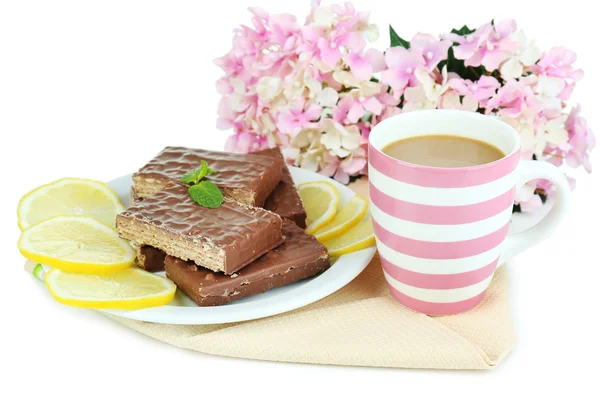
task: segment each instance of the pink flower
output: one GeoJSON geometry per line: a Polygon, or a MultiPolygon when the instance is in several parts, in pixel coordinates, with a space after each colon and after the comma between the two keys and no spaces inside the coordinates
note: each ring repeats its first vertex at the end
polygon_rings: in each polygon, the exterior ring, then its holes
{"type": "Polygon", "coordinates": [[[516,32],[517,27],[515,20],[504,20],[495,23],[493,26],[493,30],[488,37],[485,45],[480,48],[479,54],[481,57],[481,63],[489,72],[499,68],[500,64],[508,58],[510,54],[516,51],[519,44],[511,40],[512,35],[516,32]]]}
{"type": "Polygon", "coordinates": [[[351,93],[342,98],[339,103],[339,110],[334,113],[334,120],[337,113],[338,118],[341,116],[339,111],[347,110],[346,119],[351,123],[355,124],[363,117],[366,111],[378,116],[383,111],[383,105],[378,101],[376,97],[368,97],[360,96],[356,97],[351,93]]]}
{"type": "Polygon", "coordinates": [[[485,104],[496,92],[501,86],[499,82],[494,77],[488,76],[481,76],[478,81],[474,82],[466,79],[458,78],[451,79],[448,85],[462,96],[466,96],[468,95],[485,104]]]}
{"type": "Polygon", "coordinates": [[[544,75],[563,78],[570,83],[576,82],[583,78],[584,72],[580,69],[575,70],[572,65],[577,59],[575,52],[561,47],[554,47],[547,52],[543,53],[539,62],[531,67],[530,70],[539,75],[544,75]]]}
{"type": "MultiPolygon", "coordinates": [[[[377,123],[382,121],[390,117],[401,113],[402,112],[401,108],[397,107],[399,101],[391,95],[387,94],[383,94],[378,97],[380,102],[386,105],[383,110],[381,114],[377,116],[374,115],[371,120],[370,128],[372,129],[377,123]]],[[[363,131],[363,137],[368,137],[368,133],[366,136],[363,131]]]]}
{"type": "Polygon", "coordinates": [[[343,101],[347,97],[353,97],[347,93],[338,103],[332,110],[332,116],[334,120],[338,123],[343,125],[345,124],[349,124],[350,122],[348,118],[348,114],[353,104],[352,99],[343,101]]]}
{"type": "Polygon", "coordinates": [[[478,28],[475,32],[465,35],[461,35],[453,33],[442,35],[442,38],[450,40],[459,45],[454,47],[454,54],[457,59],[465,60],[465,64],[476,66],[481,65],[470,61],[473,57],[480,59],[479,55],[475,55],[486,42],[493,29],[491,24],[484,24],[478,28]]]}
{"type": "Polygon", "coordinates": [[[462,96],[462,100],[458,92],[452,90],[447,92],[442,96],[441,101],[441,108],[446,109],[450,109],[473,112],[477,111],[478,107],[478,102],[475,98],[470,95],[462,96]]]}
{"type": "Polygon", "coordinates": [[[523,200],[519,202],[521,212],[526,213],[534,212],[543,206],[543,203],[540,196],[536,194],[532,194],[527,200],[523,200]]]}
{"type": "Polygon", "coordinates": [[[521,212],[532,212],[538,209],[543,205],[542,201],[540,197],[536,192],[538,181],[531,181],[521,187],[517,194],[517,201],[520,206],[521,212]]]}
{"type": "Polygon", "coordinates": [[[305,101],[299,98],[296,102],[289,106],[289,108],[282,110],[277,117],[277,128],[282,132],[293,136],[297,134],[304,128],[317,126],[314,122],[320,118],[321,112],[321,107],[316,104],[309,104],[305,111],[305,101]]]}
{"type": "Polygon", "coordinates": [[[539,60],[541,53],[539,49],[533,42],[528,40],[523,31],[518,31],[511,36],[511,40],[516,44],[516,48],[510,55],[508,59],[501,65],[500,70],[501,74],[504,79],[518,79],[523,75],[524,69],[533,65],[539,60]]]}
{"type": "Polygon", "coordinates": [[[295,16],[290,14],[278,14],[269,16],[268,20],[268,24],[270,28],[271,32],[271,39],[276,43],[283,45],[287,41],[290,36],[299,32],[300,30],[300,25],[298,24],[295,16]]]}
{"type": "MultiPolygon", "coordinates": [[[[419,33],[412,38],[410,49],[395,47],[383,52],[365,47],[378,36],[377,27],[369,23],[369,12],[357,12],[350,3],[330,6],[314,0],[311,12],[303,24],[290,14],[270,14],[260,8],[251,8],[251,23],[235,30],[231,50],[215,62],[224,72],[216,84],[220,96],[217,125],[220,129],[233,128],[234,134],[227,139],[226,149],[233,152],[250,152],[280,145],[286,159],[301,167],[330,176],[343,183],[348,183],[350,177],[367,173],[367,147],[370,131],[377,123],[398,113],[425,108],[449,108],[495,115],[512,126],[520,134],[522,147],[521,156],[525,159],[537,158],[558,165],[565,163],[571,167],[582,166],[590,172],[589,154],[595,145],[594,135],[575,107],[568,116],[564,111],[574,86],[584,73],[574,68],[575,53],[558,46],[540,56],[537,47],[520,32],[516,32],[516,24],[510,20],[484,24],[468,35],[448,34],[439,39],[431,35],[419,33]],[[481,76],[474,81],[464,79],[467,75],[436,68],[446,58],[451,44],[455,56],[481,76]],[[379,81],[371,80],[379,71],[381,75],[379,81]]],[[[530,183],[527,195],[519,199],[523,212],[539,207],[539,196],[533,194],[537,188],[551,195],[552,189],[545,180],[530,183]]]]}
{"type": "Polygon", "coordinates": [[[328,38],[320,36],[317,41],[317,47],[319,50],[319,57],[329,68],[334,69],[342,57],[342,53],[339,49],[343,47],[347,48],[350,54],[354,54],[362,52],[366,44],[364,37],[360,34],[355,32],[336,32],[328,38]]]}
{"type": "Polygon", "coordinates": [[[230,152],[241,153],[246,153],[261,150],[269,147],[266,139],[258,135],[252,133],[246,132],[241,132],[234,135],[228,137],[225,146],[225,150],[230,152]]]}
{"type": "Polygon", "coordinates": [[[581,80],[585,73],[580,69],[574,69],[573,65],[577,58],[574,52],[562,47],[555,47],[543,54],[539,62],[528,69],[537,75],[563,79],[564,83],[562,91],[557,96],[560,100],[565,101],[569,99],[577,81],[581,80]]]}
{"type": "Polygon", "coordinates": [[[486,111],[488,113],[495,109],[499,109],[497,114],[506,115],[514,117],[520,114],[523,108],[537,106],[539,106],[538,101],[536,100],[531,87],[520,81],[511,80],[498,90],[497,94],[492,97],[487,104],[486,111]]]}
{"type": "Polygon", "coordinates": [[[577,106],[572,109],[566,122],[565,125],[569,135],[567,146],[564,147],[566,151],[566,158],[567,164],[571,167],[576,168],[582,165],[586,171],[591,173],[592,167],[589,158],[589,151],[593,150],[596,144],[595,136],[589,128],[585,119],[580,116],[581,107],[577,106]]]}
{"type": "Polygon", "coordinates": [[[388,68],[382,72],[382,82],[389,85],[393,89],[401,93],[407,86],[413,86],[417,84],[417,79],[414,73],[418,67],[424,66],[425,62],[420,52],[414,49],[410,50],[400,47],[393,47],[388,50],[385,55],[386,63],[388,68]]]}
{"type": "Polygon", "coordinates": [[[510,40],[511,35],[516,31],[516,23],[512,20],[505,20],[490,24],[485,24],[472,33],[464,36],[453,34],[445,35],[444,37],[460,44],[454,48],[454,53],[456,58],[464,60],[466,66],[472,66],[476,67],[482,65],[489,71],[494,71],[509,57],[510,53],[517,49],[518,44],[510,40]]]}
{"type": "Polygon", "coordinates": [[[363,148],[357,148],[353,154],[343,159],[329,153],[323,153],[321,164],[323,164],[319,172],[321,174],[330,177],[343,184],[349,184],[350,176],[354,176],[363,173],[367,165],[366,152],[363,148]]]}
{"type": "Polygon", "coordinates": [[[451,40],[439,40],[431,35],[422,33],[418,33],[412,38],[410,47],[420,52],[425,62],[425,66],[430,73],[436,68],[440,61],[447,59],[448,55],[448,51],[452,44],[451,40]]]}
{"type": "Polygon", "coordinates": [[[569,138],[569,135],[566,129],[567,114],[563,114],[555,118],[548,119],[550,118],[541,117],[537,118],[534,124],[536,139],[537,142],[535,147],[534,152],[538,159],[542,158],[544,153],[551,153],[555,149],[565,145],[569,138]]]}
{"type": "Polygon", "coordinates": [[[341,45],[340,39],[330,41],[322,37],[318,39],[317,46],[320,52],[320,57],[323,62],[329,67],[333,69],[342,57],[342,55],[339,49],[341,45]]]}
{"type": "Polygon", "coordinates": [[[362,81],[366,81],[370,79],[374,72],[382,71],[385,67],[385,59],[383,53],[380,52],[374,49],[370,49],[362,56],[358,53],[352,53],[345,57],[345,62],[350,68],[351,72],[356,79],[362,81]]]}

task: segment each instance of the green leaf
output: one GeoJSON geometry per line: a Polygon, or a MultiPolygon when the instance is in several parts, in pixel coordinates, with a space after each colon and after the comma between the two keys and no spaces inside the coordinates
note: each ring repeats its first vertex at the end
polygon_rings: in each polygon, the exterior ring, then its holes
{"type": "Polygon", "coordinates": [[[221,191],[213,182],[209,181],[203,181],[199,183],[188,188],[188,192],[193,200],[201,206],[208,208],[217,208],[223,203],[224,199],[223,195],[221,191]]]}
{"type": "Polygon", "coordinates": [[[410,48],[410,43],[407,41],[401,38],[396,32],[391,25],[389,25],[390,43],[390,47],[397,47],[399,46],[407,49],[410,48]]]}
{"type": "Polygon", "coordinates": [[[201,159],[201,166],[194,170],[189,171],[182,176],[181,181],[186,184],[196,184],[200,182],[203,178],[209,174],[217,173],[215,171],[209,168],[207,162],[201,159]]]}
{"type": "Polygon", "coordinates": [[[438,64],[438,67],[441,71],[445,65],[449,74],[451,72],[457,73],[460,77],[464,79],[468,79],[472,81],[476,81],[486,72],[483,66],[474,67],[465,65],[464,60],[457,59],[454,55],[453,47],[450,47],[448,53],[447,61],[446,59],[438,64]]]}
{"type": "Polygon", "coordinates": [[[201,168],[197,168],[197,169],[186,172],[182,177],[181,180],[184,184],[194,184],[198,182],[198,177],[200,173],[201,168]]]}
{"type": "Polygon", "coordinates": [[[467,25],[464,25],[463,27],[457,30],[458,29],[452,29],[451,33],[457,34],[462,36],[466,36],[476,31],[473,28],[473,30],[467,27],[467,25]]]}

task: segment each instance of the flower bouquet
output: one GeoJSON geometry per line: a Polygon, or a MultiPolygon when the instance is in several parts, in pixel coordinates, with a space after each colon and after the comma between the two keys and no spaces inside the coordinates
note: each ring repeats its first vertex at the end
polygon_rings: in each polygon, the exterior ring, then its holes
{"type": "MultiPolygon", "coordinates": [[[[329,176],[345,184],[367,173],[367,142],[372,127],[389,116],[421,109],[458,109],[496,116],[514,127],[521,136],[523,158],[576,168],[581,166],[591,173],[589,154],[595,144],[595,139],[577,105],[568,110],[567,103],[576,84],[583,76],[583,71],[574,67],[575,53],[560,46],[543,52],[521,31],[513,20],[492,21],[474,29],[463,26],[439,37],[418,32],[410,41],[402,39],[390,25],[390,48],[383,52],[367,45],[378,38],[378,28],[369,22],[369,12],[356,12],[351,4],[323,6],[320,1],[313,1],[311,11],[303,24],[290,14],[272,15],[261,9],[251,8],[252,26],[243,25],[235,31],[231,51],[214,62],[224,70],[224,76],[216,84],[222,96],[218,109],[218,128],[235,130],[226,143],[227,151],[248,152],[279,146],[289,163],[329,176]]],[[[519,212],[537,209],[554,190],[548,180],[530,181],[520,193],[515,207],[519,212]]]]}

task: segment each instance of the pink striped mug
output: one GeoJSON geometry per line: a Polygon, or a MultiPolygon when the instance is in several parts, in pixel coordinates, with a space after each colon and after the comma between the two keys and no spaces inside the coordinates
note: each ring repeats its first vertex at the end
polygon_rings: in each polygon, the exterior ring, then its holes
{"type": "Polygon", "coordinates": [[[369,173],[371,209],[378,249],[387,282],[393,297],[402,304],[416,311],[431,315],[446,315],[464,312],[476,306],[483,298],[497,266],[547,237],[557,228],[567,209],[570,196],[570,185],[557,167],[545,162],[520,160],[520,137],[512,127],[496,118],[475,113],[450,110],[427,110],[412,112],[391,117],[376,125],[369,136],[369,173]],[[392,158],[381,151],[386,145],[400,139],[430,134],[458,135],[486,142],[502,150],[506,157],[491,163],[463,168],[440,168],[415,165],[392,158]],[[534,179],[549,179],[556,187],[556,200],[552,209],[540,223],[521,233],[508,235],[515,192],[525,183],[534,179]]]}

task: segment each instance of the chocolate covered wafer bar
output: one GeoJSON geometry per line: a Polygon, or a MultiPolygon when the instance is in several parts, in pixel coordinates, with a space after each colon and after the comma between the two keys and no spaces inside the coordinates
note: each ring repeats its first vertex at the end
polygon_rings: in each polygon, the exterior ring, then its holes
{"type": "Polygon", "coordinates": [[[146,198],[152,196],[170,183],[180,182],[181,177],[187,172],[201,166],[201,160],[207,161],[209,167],[217,172],[206,177],[220,188],[225,196],[253,206],[262,206],[267,198],[279,183],[282,177],[283,160],[252,154],[237,154],[180,147],[167,147],[133,176],[135,191],[139,197],[146,198]]]}
{"type": "Polygon", "coordinates": [[[306,213],[300,196],[287,166],[279,149],[274,148],[260,151],[251,154],[256,154],[280,160],[283,166],[281,181],[270,196],[265,200],[264,208],[273,212],[296,223],[300,228],[306,228],[306,213]]]}
{"type": "Polygon", "coordinates": [[[129,202],[130,200],[130,205],[133,205],[142,200],[144,200],[136,193],[134,185],[132,186],[130,190],[130,195],[129,202]]]}
{"type": "Polygon", "coordinates": [[[164,251],[168,254],[186,260],[190,260],[209,269],[230,275],[283,242],[282,229],[282,220],[278,215],[263,209],[249,206],[228,198],[217,208],[204,208],[191,199],[187,187],[179,184],[171,184],[153,196],[139,202],[117,216],[116,227],[120,236],[139,246],[149,245],[164,251]]]}
{"type": "Polygon", "coordinates": [[[136,256],[135,263],[141,268],[149,272],[158,272],[164,270],[164,265],[165,257],[167,256],[165,252],[161,250],[151,246],[144,246],[136,247],[136,256]]]}
{"type": "Polygon", "coordinates": [[[282,245],[264,255],[232,276],[216,273],[198,266],[191,261],[185,261],[168,255],[165,260],[166,275],[186,294],[200,306],[212,306],[221,305],[304,279],[322,272],[329,268],[330,262],[327,249],[312,236],[307,234],[300,228],[290,221],[284,221],[283,230],[286,240],[282,245]]]}

